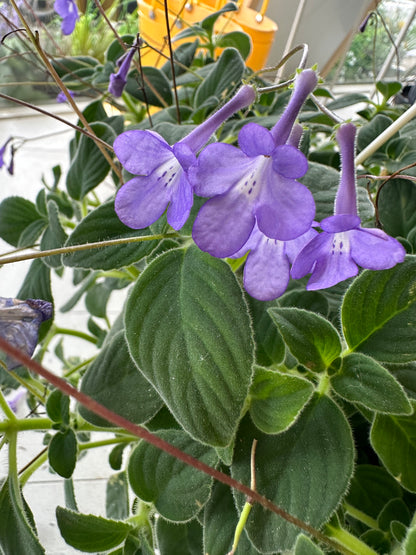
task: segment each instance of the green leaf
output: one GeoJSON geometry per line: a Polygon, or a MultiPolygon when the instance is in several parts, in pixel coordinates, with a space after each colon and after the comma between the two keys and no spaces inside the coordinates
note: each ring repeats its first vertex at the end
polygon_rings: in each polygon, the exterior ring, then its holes
{"type": "MultiPolygon", "coordinates": [[[[76,150],[67,174],[66,183],[67,190],[70,196],[76,200],[82,200],[85,195],[103,181],[110,169],[109,164],[93,140],[82,134],[76,147],[76,150]]],[[[90,125],[97,137],[112,145],[116,135],[113,129],[107,124],[103,122],[95,122],[90,125]]]]}
{"type": "Polygon", "coordinates": [[[49,462],[54,471],[64,478],[70,478],[72,475],[76,465],[78,449],[76,437],[74,432],[71,428],[64,431],[58,431],[52,438],[49,445],[48,454],[49,462]]]}
{"type": "Polygon", "coordinates": [[[350,402],[361,404],[370,409],[378,412],[394,414],[411,414],[412,408],[399,382],[384,368],[373,359],[360,353],[352,353],[342,358],[342,368],[337,374],[331,377],[331,384],[338,395],[350,402]]]}
{"type": "Polygon", "coordinates": [[[99,551],[106,551],[119,545],[124,542],[128,534],[132,531],[133,527],[124,522],[107,519],[93,515],[87,515],[75,512],[58,506],[56,510],[57,521],[60,532],[67,544],[81,551],[92,553],[99,551]]]}
{"type": "MultiPolygon", "coordinates": [[[[41,250],[48,250],[62,247],[66,240],[67,236],[59,220],[59,209],[57,204],[53,200],[49,200],[47,204],[49,223],[42,237],[40,245],[41,250]]],[[[54,256],[50,256],[43,259],[44,263],[53,268],[57,268],[61,266],[61,258],[58,254],[54,256]]]]}
{"type": "MultiPolygon", "coordinates": [[[[17,298],[22,299],[26,299],[31,298],[36,299],[40,299],[49,301],[53,301],[51,286],[50,269],[39,259],[32,262],[22,285],[17,295],[17,298]]],[[[50,325],[51,321],[49,321],[44,323],[50,325]]]]}
{"type": "Polygon", "coordinates": [[[341,313],[344,336],[351,351],[359,351],[372,357],[380,362],[401,363],[413,361],[416,357],[416,261],[415,257],[407,257],[406,261],[391,269],[376,272],[367,270],[355,279],[345,295],[341,313]]]}
{"type": "Polygon", "coordinates": [[[302,364],[311,370],[317,372],[321,372],[328,368],[332,361],[340,355],[341,351],[341,342],[337,330],[333,327],[331,323],[319,315],[302,309],[294,308],[273,308],[268,311],[277,326],[284,340],[294,357],[302,364]]]}
{"type": "Polygon", "coordinates": [[[249,307],[254,331],[256,350],[256,360],[260,365],[267,366],[276,363],[282,363],[285,353],[285,345],[281,336],[268,313],[268,309],[276,306],[276,302],[265,302],[259,301],[247,295],[247,300],[249,307]]]}
{"type": "Polygon", "coordinates": [[[47,221],[43,219],[38,219],[33,222],[26,227],[21,234],[18,241],[18,248],[27,247],[35,244],[37,240],[47,225],[47,221]]]}
{"type": "MultiPolygon", "coordinates": [[[[358,133],[357,142],[358,150],[361,151],[376,138],[386,129],[391,125],[392,119],[386,116],[381,114],[377,114],[370,122],[361,127],[358,133]]],[[[383,151],[386,149],[386,145],[378,149],[383,151]]]]}
{"type": "MultiPolygon", "coordinates": [[[[416,466],[414,463],[416,459],[416,412],[409,416],[395,416],[378,414],[374,420],[371,430],[371,442],[374,449],[386,468],[399,482],[403,487],[413,492],[416,492],[416,466]]],[[[413,407],[416,407],[416,402],[412,402],[413,407]]]]}
{"type": "Polygon", "coordinates": [[[394,478],[382,467],[365,464],[366,465],[358,465],[352,478],[349,492],[346,501],[351,506],[374,519],[376,519],[383,508],[391,499],[401,497],[402,493],[400,486],[394,478]]]}
{"type": "MultiPolygon", "coordinates": [[[[30,201],[22,197],[14,196],[7,198],[0,203],[0,237],[9,244],[17,247],[22,234],[29,225],[42,219],[34,204],[30,201]]],[[[27,246],[32,243],[26,243],[27,246]]]]}
{"type": "Polygon", "coordinates": [[[409,529],[404,545],[404,555],[414,555],[415,552],[416,554],[416,526],[415,526],[410,529],[409,529]]]}
{"type": "Polygon", "coordinates": [[[410,180],[400,179],[392,179],[386,183],[380,190],[378,204],[379,218],[385,232],[394,237],[407,237],[409,233],[416,225],[416,184],[410,180]]]}
{"type": "MultiPolygon", "coordinates": [[[[81,391],[94,399],[117,414],[135,423],[144,423],[156,414],[163,404],[157,392],[138,370],[129,354],[123,331],[119,331],[112,340],[103,347],[95,360],[89,366],[81,384],[81,391]]],[[[92,424],[105,427],[112,425],[83,406],[79,406],[79,411],[83,418],[92,424]]]]}
{"type": "Polygon", "coordinates": [[[32,555],[40,555],[45,554],[45,550],[39,542],[37,536],[30,523],[33,519],[29,509],[23,498],[19,499],[19,497],[11,486],[9,478],[7,478],[2,485],[0,492],[0,547],[5,554],[10,554],[29,553],[32,555]]]}
{"type": "Polygon", "coordinates": [[[275,434],[283,431],[293,424],[312,395],[314,388],[312,384],[307,380],[299,377],[265,369],[260,367],[256,367],[254,379],[250,391],[250,415],[255,425],[266,434],[275,434]]]}
{"type": "Polygon", "coordinates": [[[55,390],[50,393],[47,400],[45,407],[47,412],[48,417],[55,423],[61,423],[68,424],[69,420],[70,412],[69,414],[70,401],[68,396],[63,394],[60,390],[55,390]]]}
{"type": "Polygon", "coordinates": [[[302,534],[298,536],[295,547],[294,555],[324,555],[324,552],[315,544],[314,544],[312,540],[306,536],[302,534]]]}
{"type": "Polygon", "coordinates": [[[391,522],[397,521],[402,523],[407,526],[410,524],[410,519],[411,519],[409,510],[403,499],[397,498],[389,501],[383,509],[379,515],[378,520],[378,525],[380,529],[386,532],[390,532],[391,522]]]}
{"type": "Polygon", "coordinates": [[[238,31],[233,31],[223,34],[219,35],[215,42],[216,46],[222,48],[228,47],[232,47],[236,48],[244,60],[246,60],[252,48],[251,40],[249,35],[244,32],[238,31]]]}
{"type": "Polygon", "coordinates": [[[247,307],[244,301],[241,289],[233,273],[227,264],[204,253],[195,247],[166,252],[152,262],[143,272],[134,286],[127,303],[125,320],[127,341],[131,355],[141,371],[157,390],[174,416],[186,431],[199,440],[214,446],[225,446],[231,442],[239,422],[251,379],[253,358],[253,339],[247,307]]]}
{"type": "MultiPolygon", "coordinates": [[[[331,515],[339,504],[347,489],[353,471],[354,459],[354,448],[351,431],[345,416],[336,404],[329,397],[316,395],[306,407],[294,425],[285,432],[278,435],[264,435],[252,426],[248,419],[244,420],[237,438],[234,460],[231,467],[232,476],[243,483],[250,483],[250,456],[253,438],[258,440],[255,456],[257,490],[284,510],[314,527],[319,528],[331,515]]],[[[273,553],[292,549],[300,530],[275,514],[257,505],[253,505],[246,527],[249,538],[259,551],[273,553]]],[[[234,492],[240,511],[245,501],[244,497],[238,492],[234,492]]]]}
{"type": "Polygon", "coordinates": [[[107,287],[105,283],[100,282],[92,285],[92,287],[88,289],[85,299],[85,304],[88,311],[91,315],[100,318],[106,318],[107,304],[112,292],[111,288],[107,287]]]}
{"type": "Polygon", "coordinates": [[[194,105],[197,109],[207,99],[214,96],[220,98],[233,89],[239,84],[243,76],[245,69],[245,63],[237,49],[231,48],[226,48],[222,53],[220,57],[207,76],[198,87],[195,94],[194,105]]]}
{"type": "MultiPolygon", "coordinates": [[[[178,522],[185,522],[196,516],[208,500],[211,492],[212,478],[196,469],[176,459],[172,456],[148,443],[142,442],[132,452],[128,466],[128,473],[130,485],[136,495],[145,502],[153,502],[158,512],[166,519],[178,522]]],[[[218,458],[214,449],[195,441],[184,432],[180,430],[165,430],[158,433],[159,437],[197,459],[211,466],[216,466],[218,458]]]]}
{"type": "MultiPolygon", "coordinates": [[[[193,41],[191,42],[187,42],[180,45],[175,49],[173,53],[173,57],[175,64],[175,76],[179,76],[187,71],[186,68],[190,67],[193,60],[198,47],[198,41],[193,41]]],[[[168,79],[172,79],[172,65],[170,59],[160,68],[164,72],[168,79]]]]}
{"type": "Polygon", "coordinates": [[[231,550],[235,529],[238,521],[237,514],[232,493],[229,487],[219,482],[215,482],[213,486],[211,496],[205,507],[203,528],[204,546],[203,554],[207,553],[210,555],[223,555],[227,553],[231,550]]]}
{"type": "Polygon", "coordinates": [[[328,103],[327,106],[330,110],[336,110],[363,102],[368,102],[368,98],[367,95],[360,93],[348,93],[350,94],[345,94],[335,100],[328,103]]]}
{"type": "Polygon", "coordinates": [[[129,490],[126,472],[120,472],[109,477],[106,487],[106,516],[111,519],[118,520],[124,520],[128,518],[129,514],[129,490]]]}
{"type": "Polygon", "coordinates": [[[223,8],[211,14],[203,19],[200,25],[206,31],[210,34],[213,32],[215,23],[220,16],[225,13],[235,11],[238,9],[234,2],[227,2],[223,8]]]}
{"type": "MultiPolygon", "coordinates": [[[[69,247],[75,245],[131,237],[139,237],[150,235],[149,229],[139,230],[134,230],[124,225],[117,216],[114,210],[114,200],[103,204],[88,214],[80,223],[68,239],[65,246],[69,247]]],[[[62,256],[64,265],[72,267],[108,270],[119,268],[133,264],[149,254],[157,246],[157,241],[144,241],[74,252],[62,256]]]]}
{"type": "Polygon", "coordinates": [[[154,67],[146,66],[142,68],[144,79],[144,84],[138,70],[132,70],[128,75],[125,91],[135,98],[143,102],[146,102],[152,106],[163,107],[172,105],[173,100],[170,82],[163,71],[154,67]]]}
{"type": "Polygon", "coordinates": [[[160,555],[171,555],[175,554],[186,555],[201,555],[202,551],[202,529],[197,520],[193,520],[187,523],[183,524],[172,523],[167,521],[162,518],[158,518],[156,525],[156,534],[157,544],[160,555]]]}
{"type": "Polygon", "coordinates": [[[377,89],[383,96],[385,101],[389,100],[394,95],[401,91],[402,87],[402,83],[395,81],[379,81],[375,84],[377,89]]]}

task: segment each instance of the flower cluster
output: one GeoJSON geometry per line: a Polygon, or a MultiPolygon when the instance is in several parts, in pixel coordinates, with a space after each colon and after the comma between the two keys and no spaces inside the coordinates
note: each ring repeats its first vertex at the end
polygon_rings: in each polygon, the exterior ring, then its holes
{"type": "Polygon", "coordinates": [[[171,146],[157,133],[150,131],[128,131],[119,136],[114,143],[115,152],[125,169],[136,176],[121,187],[116,196],[115,209],[122,222],[135,229],[144,228],[156,221],[167,210],[167,221],[174,229],[179,230],[187,220],[192,206],[194,193],[208,199],[200,209],[193,226],[193,239],[200,249],[220,258],[239,258],[248,253],[244,270],[244,286],[249,294],[260,300],[272,300],[283,294],[291,277],[297,279],[312,273],[307,289],[327,288],[358,273],[358,266],[373,269],[389,268],[404,260],[404,249],[398,242],[377,229],[363,229],[357,212],[354,154],[355,127],[351,124],[341,126],[337,135],[341,152],[342,166],[341,179],[335,205],[335,215],[320,222],[321,233],[316,230],[314,198],[308,188],[298,181],[308,170],[308,160],[298,148],[302,131],[296,120],[304,102],[317,85],[317,76],[313,70],[305,70],[297,75],[293,92],[284,113],[271,131],[255,123],[244,124],[238,136],[239,147],[215,142],[203,148],[217,128],[236,111],[253,102],[254,92],[249,86],[242,87],[235,97],[178,143],[171,146]]]}

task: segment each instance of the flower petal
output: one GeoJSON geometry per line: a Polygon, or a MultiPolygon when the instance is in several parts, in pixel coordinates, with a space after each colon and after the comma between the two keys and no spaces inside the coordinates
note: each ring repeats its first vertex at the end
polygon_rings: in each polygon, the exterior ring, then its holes
{"type": "Polygon", "coordinates": [[[327,217],[321,221],[320,226],[323,230],[329,233],[335,233],[342,232],[355,229],[359,226],[361,222],[360,218],[356,215],[344,214],[339,214],[327,217]]]}
{"type": "Polygon", "coordinates": [[[351,256],[358,265],[364,268],[372,270],[379,270],[391,268],[405,259],[405,250],[401,244],[395,239],[386,234],[384,231],[377,229],[371,229],[361,228],[350,232],[351,252],[351,256]]]}
{"type": "Polygon", "coordinates": [[[273,170],[284,177],[296,179],[302,177],[307,172],[308,166],[307,160],[304,154],[295,147],[287,144],[285,145],[281,145],[274,149],[272,156],[273,162],[273,170]]]}
{"type": "Polygon", "coordinates": [[[151,177],[136,177],[124,184],[117,193],[115,199],[115,210],[120,220],[126,225],[134,229],[142,229],[147,227],[159,219],[165,210],[170,200],[171,190],[167,187],[162,186],[153,173],[151,177]]]}
{"type": "Polygon", "coordinates": [[[299,253],[296,257],[292,265],[291,274],[293,279],[300,279],[311,272],[316,262],[319,257],[325,257],[330,250],[331,240],[331,236],[325,233],[321,233],[316,236],[309,242],[306,245],[299,253]]]}
{"type": "Polygon", "coordinates": [[[262,301],[267,301],[275,299],[284,293],[289,282],[290,274],[290,268],[289,261],[285,253],[285,246],[284,242],[266,238],[264,235],[258,247],[250,252],[245,263],[244,274],[244,289],[253,297],[262,301]]]}
{"type": "Polygon", "coordinates": [[[255,223],[255,219],[247,198],[245,195],[236,194],[231,191],[230,193],[217,196],[209,200],[203,205],[198,214],[193,227],[193,239],[200,249],[207,252],[216,257],[220,258],[229,257],[241,249],[247,241],[253,229],[255,223]]]}
{"type": "Polygon", "coordinates": [[[181,229],[187,220],[189,216],[193,203],[193,189],[187,178],[185,172],[183,172],[179,180],[178,186],[171,196],[171,201],[167,211],[167,220],[170,226],[177,230],[181,229]]]}
{"type": "Polygon", "coordinates": [[[159,166],[171,158],[175,159],[171,148],[165,140],[156,133],[145,130],[131,130],[123,133],[116,138],[113,145],[115,152],[121,163],[128,172],[137,175],[148,175],[159,166]]]}
{"type": "Polygon", "coordinates": [[[340,282],[357,275],[359,269],[350,256],[342,256],[338,254],[334,255],[329,254],[328,256],[320,258],[316,263],[306,288],[308,290],[316,290],[328,288],[333,286],[340,282]]]}
{"type": "Polygon", "coordinates": [[[299,253],[312,239],[318,235],[318,233],[314,228],[310,228],[307,232],[293,240],[287,241],[285,243],[285,251],[288,258],[292,264],[299,253]]]}
{"type": "Polygon", "coordinates": [[[252,157],[260,155],[271,155],[276,145],[271,132],[267,129],[253,122],[243,126],[238,135],[238,142],[241,149],[247,156],[252,157]]]}
{"type": "Polygon", "coordinates": [[[273,171],[270,164],[264,171],[265,182],[262,187],[255,212],[259,228],[268,237],[286,241],[294,239],[307,231],[311,226],[315,213],[315,204],[311,192],[303,185],[294,180],[285,178],[273,171]]]}
{"type": "Polygon", "coordinates": [[[216,195],[220,195],[226,192],[249,172],[253,161],[249,158],[237,148],[231,145],[217,143],[209,145],[203,150],[199,156],[197,165],[190,168],[188,176],[192,184],[197,195],[205,197],[211,197],[216,195]]]}

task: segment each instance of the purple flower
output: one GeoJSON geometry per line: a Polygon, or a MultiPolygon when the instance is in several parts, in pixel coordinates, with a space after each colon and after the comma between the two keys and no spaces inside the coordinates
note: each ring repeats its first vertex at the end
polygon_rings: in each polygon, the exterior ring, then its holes
{"type": "Polygon", "coordinates": [[[59,16],[63,18],[61,26],[61,29],[64,35],[70,35],[74,30],[76,22],[79,18],[77,6],[74,0],[55,0],[54,9],[59,16]]]}
{"type": "Polygon", "coordinates": [[[193,203],[193,189],[187,175],[190,167],[196,163],[196,154],[208,141],[211,136],[224,121],[237,111],[251,104],[255,98],[255,89],[245,84],[232,99],[179,142],[171,146],[156,132],[145,130],[137,130],[127,131],[118,136],[114,142],[114,150],[120,161],[127,171],[138,176],[125,183],[116,194],[115,209],[120,220],[126,225],[134,229],[146,228],[157,220],[167,210],[167,221],[174,229],[179,230],[187,220],[193,203]]]}
{"type": "Polygon", "coordinates": [[[193,232],[194,241],[201,249],[221,258],[231,256],[245,245],[253,230],[256,222],[260,231],[270,238],[285,241],[291,240],[307,232],[311,226],[315,212],[314,199],[309,190],[296,180],[305,174],[308,166],[306,158],[296,147],[298,136],[292,140],[291,135],[295,120],[307,96],[316,87],[317,79],[314,70],[306,70],[297,76],[294,90],[287,107],[277,124],[270,131],[252,122],[241,128],[238,139],[240,149],[230,145],[217,143],[206,147],[199,156],[198,163],[190,172],[190,178],[198,195],[212,198],[203,205],[194,223],[193,232]]]}
{"type": "Polygon", "coordinates": [[[356,187],[354,163],[356,127],[352,124],[344,124],[339,128],[337,135],[341,156],[341,175],[339,187],[335,201],[334,215],[324,219],[319,226],[324,230],[302,249],[293,263],[291,274],[294,279],[303,278],[308,272],[312,274],[307,285],[307,289],[312,290],[328,288],[346,279],[357,275],[359,270],[358,266],[372,270],[388,269],[403,261],[405,256],[405,250],[399,242],[378,228],[362,228],[357,209],[356,187]]]}
{"type": "Polygon", "coordinates": [[[13,144],[10,148],[10,159],[7,165],[7,163],[6,163],[4,158],[5,158],[6,151],[9,144],[12,140],[12,137],[9,137],[0,149],[0,168],[2,168],[5,164],[7,170],[10,175],[13,175],[14,171],[14,156],[15,150],[13,146],[13,144]]]}
{"type": "MultiPolygon", "coordinates": [[[[33,353],[38,340],[39,327],[42,322],[51,318],[53,311],[52,304],[48,301],[33,299],[29,299],[25,301],[11,298],[6,298],[0,297],[0,335],[11,344],[22,351],[30,357],[33,353]]],[[[10,358],[6,357],[6,365],[9,370],[21,365],[20,363],[10,358]]]]}
{"type": "Polygon", "coordinates": [[[132,61],[135,52],[140,43],[137,37],[130,49],[126,52],[117,60],[116,65],[120,68],[117,72],[110,75],[110,80],[108,90],[114,97],[120,97],[122,93],[127,82],[127,75],[129,71],[132,61]]]}
{"type": "MultiPolygon", "coordinates": [[[[57,96],[56,98],[56,102],[60,103],[64,103],[68,101],[67,97],[66,96],[63,91],[60,91],[57,96]]],[[[68,89],[68,92],[72,98],[77,94],[75,92],[68,89]]]]}
{"type": "Polygon", "coordinates": [[[241,250],[234,254],[231,258],[239,258],[249,251],[244,268],[244,289],[253,297],[262,301],[268,301],[280,297],[285,291],[288,285],[290,277],[290,265],[300,251],[317,233],[314,229],[310,228],[306,233],[290,241],[281,241],[267,237],[255,226],[247,242],[241,250]]]}

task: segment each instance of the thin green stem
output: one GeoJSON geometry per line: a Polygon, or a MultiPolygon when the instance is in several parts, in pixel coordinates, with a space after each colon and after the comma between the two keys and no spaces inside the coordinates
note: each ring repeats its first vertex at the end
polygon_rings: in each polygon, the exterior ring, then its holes
{"type": "Polygon", "coordinates": [[[367,526],[372,529],[378,529],[379,527],[377,521],[365,513],[359,510],[348,503],[344,503],[344,507],[347,513],[357,520],[363,523],[367,526]]]}
{"type": "Polygon", "coordinates": [[[325,524],[324,531],[327,536],[333,539],[342,546],[349,550],[349,552],[355,555],[377,555],[377,552],[371,548],[361,540],[350,533],[345,529],[336,527],[330,524],[325,524]]]}
{"type": "Polygon", "coordinates": [[[95,360],[96,356],[94,356],[71,368],[64,373],[64,377],[67,378],[71,376],[79,370],[87,366],[92,362],[95,360]]]}
{"type": "Polygon", "coordinates": [[[95,442],[82,443],[78,443],[78,447],[80,451],[97,448],[105,446],[118,444],[123,443],[129,443],[138,439],[135,437],[123,436],[125,437],[117,437],[94,441],[95,442]]]}
{"type": "Polygon", "coordinates": [[[7,434],[8,440],[8,473],[10,484],[10,490],[12,490],[14,494],[13,496],[22,511],[24,510],[22,497],[21,494],[18,477],[17,460],[17,431],[12,431],[7,434]]]}
{"type": "Polygon", "coordinates": [[[23,378],[13,371],[9,371],[9,373],[13,378],[36,398],[39,402],[44,402],[44,387],[40,383],[35,380],[31,378],[27,379],[23,378]]]}
{"type": "Polygon", "coordinates": [[[99,242],[95,242],[53,249],[13,256],[4,256],[0,255],[0,265],[9,264],[26,260],[46,257],[58,254],[68,254],[81,251],[111,246],[122,245],[131,243],[165,239],[171,237],[176,237],[176,234],[156,234],[156,235],[115,239],[99,242]]]}
{"type": "Polygon", "coordinates": [[[9,420],[0,421],[0,432],[11,433],[12,431],[17,432],[32,430],[47,430],[52,428],[53,422],[49,418],[45,417],[33,418],[19,419],[15,417],[13,421],[9,420]]]}
{"type": "Polygon", "coordinates": [[[20,472],[19,476],[19,480],[21,487],[23,487],[36,470],[42,466],[46,462],[48,458],[48,452],[46,447],[34,458],[30,464],[26,466],[24,470],[20,472]]]}
{"type": "Polygon", "coordinates": [[[68,328],[59,327],[55,327],[55,331],[56,335],[60,334],[63,335],[67,335],[77,337],[81,339],[85,340],[93,344],[97,344],[97,339],[96,337],[81,331],[68,328]]]}
{"type": "Polygon", "coordinates": [[[18,420],[16,416],[10,407],[5,398],[0,388],[0,408],[3,412],[6,417],[7,421],[0,421],[0,427],[3,422],[7,422],[12,421],[14,422],[18,420]]]}

